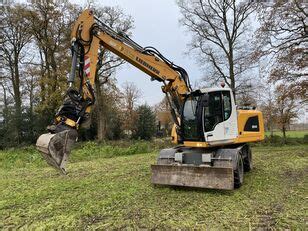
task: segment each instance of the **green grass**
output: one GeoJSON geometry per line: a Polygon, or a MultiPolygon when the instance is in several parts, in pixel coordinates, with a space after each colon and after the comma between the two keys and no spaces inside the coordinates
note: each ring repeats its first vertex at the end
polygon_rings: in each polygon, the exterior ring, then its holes
{"type": "MultiPolygon", "coordinates": [[[[302,131],[288,131],[286,132],[286,136],[292,138],[303,138],[306,134],[308,137],[308,130],[304,130],[302,131]]],[[[281,131],[274,131],[274,135],[277,136],[278,136],[282,137],[283,135],[281,131]]],[[[266,131],[265,134],[266,136],[270,136],[272,134],[268,131],[266,131]]]]}
{"type": "Polygon", "coordinates": [[[72,160],[68,167],[69,174],[65,176],[59,174],[43,162],[34,148],[0,151],[0,229],[75,229],[120,229],[124,228],[137,229],[168,229],[172,228],[193,229],[242,229],[246,230],[258,228],[269,229],[280,229],[305,230],[308,220],[306,203],[307,197],[308,145],[299,145],[275,147],[253,147],[254,163],[255,167],[252,172],[246,174],[244,184],[240,189],[233,191],[226,191],[172,187],[154,187],[150,182],[150,164],[154,163],[157,155],[157,145],[150,142],[140,142],[136,144],[122,144],[120,148],[111,143],[97,146],[93,143],[81,144],[72,155],[72,160]]]}

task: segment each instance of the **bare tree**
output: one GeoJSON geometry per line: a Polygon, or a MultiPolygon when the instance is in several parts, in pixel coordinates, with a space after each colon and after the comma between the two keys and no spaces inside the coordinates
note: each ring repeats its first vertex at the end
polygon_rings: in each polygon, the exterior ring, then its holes
{"type": "Polygon", "coordinates": [[[29,25],[24,19],[25,15],[27,11],[23,5],[18,5],[3,7],[1,9],[1,22],[2,22],[0,34],[1,40],[0,53],[3,61],[2,68],[4,71],[4,76],[2,76],[3,80],[8,82],[11,87],[10,91],[14,99],[15,107],[15,123],[16,135],[15,139],[19,145],[21,141],[22,111],[22,105],[21,78],[20,74],[21,63],[25,55],[22,52],[31,39],[31,35],[29,32],[29,25]]]}
{"type": "Polygon", "coordinates": [[[36,121],[35,108],[38,102],[39,89],[38,85],[40,74],[40,70],[38,66],[28,65],[26,68],[24,74],[23,72],[24,78],[24,93],[25,101],[27,102],[27,106],[26,109],[28,122],[27,125],[27,130],[28,140],[30,140],[34,141],[36,138],[35,129],[36,121]]]}
{"type": "Polygon", "coordinates": [[[282,84],[277,86],[275,91],[276,97],[275,104],[276,102],[277,112],[277,123],[281,130],[283,134],[284,141],[286,144],[286,131],[292,120],[293,119],[297,117],[298,106],[296,98],[294,94],[289,89],[285,84],[282,84]]]}
{"type": "Polygon", "coordinates": [[[273,132],[275,128],[280,129],[283,134],[283,139],[286,143],[286,132],[290,125],[293,119],[297,118],[299,106],[299,102],[298,98],[295,93],[291,90],[287,84],[282,83],[276,86],[271,84],[267,84],[262,90],[263,91],[262,98],[260,105],[260,109],[261,109],[263,113],[264,123],[267,130],[271,132],[271,136],[273,136],[273,132]]]}
{"type": "Polygon", "coordinates": [[[154,106],[154,111],[156,115],[156,119],[158,120],[158,130],[160,130],[164,133],[162,135],[170,134],[172,127],[173,123],[172,116],[170,112],[170,105],[167,98],[165,96],[159,103],[154,106]]]}
{"type": "Polygon", "coordinates": [[[52,115],[56,109],[62,102],[62,96],[66,89],[66,77],[69,70],[68,68],[71,59],[69,50],[71,45],[70,42],[70,29],[72,24],[75,20],[80,10],[77,6],[73,5],[67,1],[36,1],[32,4],[30,6],[29,12],[26,18],[30,25],[31,32],[35,40],[36,49],[37,53],[37,57],[32,64],[40,67],[40,77],[39,81],[40,91],[40,97],[39,110],[44,113],[52,115]]]}
{"type": "Polygon", "coordinates": [[[260,110],[262,111],[263,115],[265,128],[270,132],[271,137],[273,137],[274,128],[276,127],[277,123],[277,108],[275,102],[275,94],[273,91],[273,86],[271,85],[265,85],[267,86],[263,87],[262,92],[263,92],[261,101],[260,106],[260,110]]]}
{"type": "Polygon", "coordinates": [[[257,106],[256,91],[260,90],[260,88],[256,89],[256,86],[254,86],[250,84],[246,84],[246,86],[238,90],[236,96],[236,101],[238,105],[249,106],[257,106]]]}
{"type": "Polygon", "coordinates": [[[246,63],[248,42],[244,44],[245,38],[245,33],[248,29],[247,20],[254,10],[254,5],[248,1],[245,3],[241,2],[237,3],[233,0],[177,0],[183,17],[180,22],[192,33],[193,38],[190,44],[191,50],[197,52],[199,61],[203,65],[209,63],[211,67],[207,68],[208,75],[206,77],[215,82],[222,80],[234,91],[239,83],[239,76],[248,69],[248,64],[246,63]],[[209,73],[209,68],[212,70],[209,73]]]}
{"type": "Polygon", "coordinates": [[[164,97],[159,103],[154,106],[154,110],[155,112],[162,111],[166,111],[170,112],[170,105],[168,101],[167,97],[164,97]]]}
{"type": "Polygon", "coordinates": [[[256,58],[258,59],[263,56],[267,56],[271,57],[272,63],[268,66],[271,71],[270,80],[273,82],[278,82],[282,81],[290,86],[297,95],[305,99],[307,96],[307,90],[308,84],[307,80],[308,72],[307,66],[308,60],[307,51],[308,53],[308,6],[306,2],[298,0],[290,1],[277,0],[274,4],[269,5],[259,3],[260,7],[258,12],[261,26],[258,30],[256,38],[257,45],[256,50],[256,58]]]}
{"type": "Polygon", "coordinates": [[[92,115],[92,119],[96,119],[95,120],[97,127],[97,132],[96,137],[99,142],[111,136],[107,135],[113,133],[112,129],[116,126],[121,127],[122,124],[118,125],[114,123],[121,123],[117,120],[120,116],[120,111],[121,99],[122,95],[116,84],[116,78],[109,78],[107,82],[103,84],[95,86],[98,91],[96,91],[96,99],[97,99],[92,115]]]}
{"type": "MultiPolygon", "coordinates": [[[[100,57],[100,61],[98,65],[97,73],[95,81],[96,107],[97,131],[97,139],[100,141],[106,138],[106,134],[108,125],[108,116],[106,112],[111,110],[110,106],[111,107],[119,103],[120,99],[117,93],[119,92],[114,83],[114,81],[108,82],[109,78],[115,75],[116,69],[125,63],[125,61],[119,57],[114,55],[109,51],[103,47],[101,47],[100,57]],[[108,93],[116,96],[108,95],[111,97],[105,97],[108,93]]],[[[105,22],[111,28],[118,32],[124,32],[129,34],[130,29],[132,29],[133,25],[133,21],[131,17],[124,14],[122,10],[118,7],[111,7],[107,6],[103,7],[95,6],[96,12],[96,16],[105,22]]]]}
{"type": "Polygon", "coordinates": [[[123,89],[123,106],[124,116],[123,121],[124,129],[128,131],[133,132],[134,128],[135,120],[137,118],[136,111],[136,106],[138,102],[138,101],[142,95],[141,91],[140,91],[134,83],[130,82],[125,82],[122,87],[123,89]]]}

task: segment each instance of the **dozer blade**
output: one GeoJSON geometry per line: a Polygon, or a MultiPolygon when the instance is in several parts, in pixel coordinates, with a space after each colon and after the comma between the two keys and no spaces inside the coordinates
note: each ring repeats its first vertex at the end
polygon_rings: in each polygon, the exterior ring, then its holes
{"type": "Polygon", "coordinates": [[[152,184],[165,185],[181,186],[192,187],[230,190],[234,189],[234,182],[233,167],[219,167],[203,166],[199,166],[167,165],[151,165],[152,175],[152,184]]]}
{"type": "Polygon", "coordinates": [[[76,141],[78,134],[76,130],[70,129],[72,130],[67,130],[57,133],[53,134],[49,133],[43,134],[39,137],[36,144],[37,148],[41,153],[44,158],[47,162],[50,165],[59,170],[64,174],[66,174],[65,166],[69,156],[71,150],[73,145],[76,141]]]}

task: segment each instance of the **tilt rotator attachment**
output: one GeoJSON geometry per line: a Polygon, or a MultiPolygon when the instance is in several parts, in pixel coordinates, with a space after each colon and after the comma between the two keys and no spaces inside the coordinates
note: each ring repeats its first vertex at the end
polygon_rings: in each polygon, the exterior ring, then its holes
{"type": "Polygon", "coordinates": [[[65,167],[71,150],[78,137],[78,128],[81,123],[85,123],[88,118],[88,114],[86,112],[87,107],[93,104],[92,99],[84,100],[81,96],[78,91],[70,88],[67,92],[67,94],[63,104],[60,108],[56,115],[55,120],[53,124],[47,127],[49,133],[43,134],[39,137],[36,144],[37,148],[41,153],[44,158],[48,164],[59,170],[65,174],[65,167]]]}
{"type": "Polygon", "coordinates": [[[63,173],[66,174],[65,166],[72,148],[78,137],[78,129],[81,124],[88,124],[89,116],[89,107],[94,104],[95,100],[94,91],[89,79],[85,80],[84,77],[84,66],[85,64],[82,46],[76,42],[74,42],[72,48],[73,55],[72,58],[72,66],[68,80],[69,88],[67,91],[64,101],[62,105],[56,114],[53,124],[47,127],[49,133],[44,134],[39,137],[36,144],[37,148],[41,153],[48,164],[59,170],[63,173]],[[77,67],[79,67],[78,71],[80,80],[78,91],[73,88],[77,67]]]}

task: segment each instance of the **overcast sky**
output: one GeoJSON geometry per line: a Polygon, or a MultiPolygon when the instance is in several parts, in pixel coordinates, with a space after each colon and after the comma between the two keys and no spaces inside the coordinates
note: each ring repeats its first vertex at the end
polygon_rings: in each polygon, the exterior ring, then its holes
{"type": "MultiPolygon", "coordinates": [[[[176,64],[186,69],[190,77],[192,85],[202,76],[200,69],[193,58],[183,54],[187,49],[187,44],[190,40],[190,38],[183,27],[179,23],[180,14],[177,6],[175,0],[157,0],[153,1],[137,0],[101,0],[99,4],[113,6],[118,5],[124,12],[124,13],[132,16],[134,20],[134,25],[133,34],[131,38],[142,46],[152,46],[156,48],[165,56],[176,64]]],[[[117,73],[118,83],[120,87],[125,81],[134,82],[143,93],[142,101],[140,103],[146,102],[150,105],[153,105],[159,102],[164,96],[161,90],[161,84],[158,82],[151,82],[149,76],[129,64],[125,64],[117,73]]],[[[78,0],[79,4],[86,6],[86,0],[78,0]]]]}

